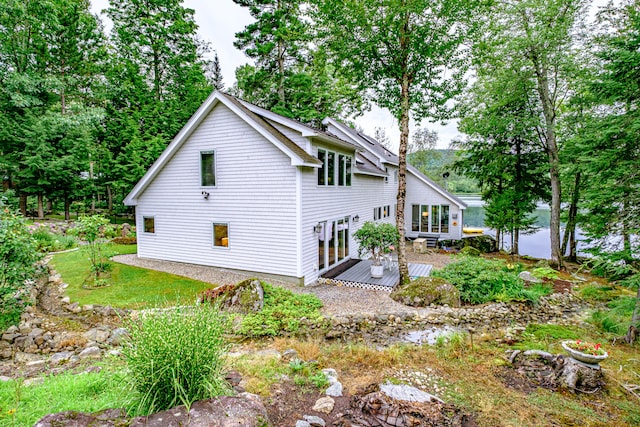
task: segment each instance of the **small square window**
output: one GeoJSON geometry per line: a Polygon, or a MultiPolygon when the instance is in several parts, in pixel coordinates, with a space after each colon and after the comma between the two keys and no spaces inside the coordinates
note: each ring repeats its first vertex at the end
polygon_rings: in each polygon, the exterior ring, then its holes
{"type": "Polygon", "coordinates": [[[214,151],[204,151],[200,153],[201,167],[201,186],[215,186],[215,155],[214,151]]]}
{"type": "Polygon", "coordinates": [[[213,243],[214,247],[228,247],[228,224],[222,223],[213,223],[213,243]]]}
{"type": "Polygon", "coordinates": [[[143,217],[143,228],[145,233],[155,233],[155,222],[154,217],[143,217]]]}

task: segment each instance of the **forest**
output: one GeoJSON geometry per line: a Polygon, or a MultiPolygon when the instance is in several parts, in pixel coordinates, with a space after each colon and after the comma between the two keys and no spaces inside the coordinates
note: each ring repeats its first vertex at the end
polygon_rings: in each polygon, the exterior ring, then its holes
{"type": "Polygon", "coordinates": [[[637,263],[640,220],[640,101],[640,3],[636,0],[623,0],[601,5],[582,0],[408,1],[372,1],[232,0],[249,12],[254,20],[235,36],[234,46],[246,54],[248,63],[235,69],[236,81],[225,89],[222,84],[221,65],[210,44],[199,37],[193,11],[177,0],[110,0],[106,14],[113,25],[108,33],[99,17],[91,13],[89,0],[0,1],[0,160],[4,197],[24,214],[42,218],[46,211],[61,211],[68,220],[71,211],[129,212],[120,202],[214,88],[223,89],[250,102],[317,127],[326,115],[349,121],[373,104],[388,110],[398,120],[401,176],[407,159],[452,191],[480,191],[487,204],[487,224],[501,232],[526,233],[534,222],[531,213],[539,201],[550,203],[552,262],[561,264],[564,253],[576,257],[575,228],[582,230],[618,261],[637,263]],[[421,123],[457,119],[463,137],[453,143],[456,155],[451,167],[442,161],[453,153],[434,150],[432,134],[421,123]],[[614,251],[604,247],[613,235],[621,238],[614,251]]]}

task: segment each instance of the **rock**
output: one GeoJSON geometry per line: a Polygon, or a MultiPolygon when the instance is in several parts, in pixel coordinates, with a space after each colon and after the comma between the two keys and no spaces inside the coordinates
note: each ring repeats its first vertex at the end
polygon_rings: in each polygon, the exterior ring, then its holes
{"type": "Polygon", "coordinates": [[[90,304],[87,304],[82,306],[82,311],[89,312],[93,311],[94,309],[94,305],[90,304]]]}
{"type": "Polygon", "coordinates": [[[101,343],[106,343],[110,335],[110,331],[99,328],[93,328],[83,334],[83,337],[90,341],[101,343]]]}
{"type": "Polygon", "coordinates": [[[246,314],[259,311],[263,308],[264,302],[264,292],[259,280],[255,279],[248,279],[239,283],[229,290],[225,292],[216,299],[220,304],[221,308],[227,311],[235,313],[246,314]]]}
{"type": "Polygon", "coordinates": [[[65,309],[73,313],[77,314],[81,312],[83,310],[77,302],[73,302],[75,303],[69,304],[64,306],[65,309]]]}
{"type": "Polygon", "coordinates": [[[70,300],[71,301],[69,297],[65,297],[61,298],[60,302],[63,304],[70,304],[70,300]]]}
{"type": "Polygon", "coordinates": [[[78,357],[81,358],[98,358],[101,356],[102,352],[99,347],[93,346],[89,347],[88,347],[79,353],[78,357]]]}
{"type": "Polygon", "coordinates": [[[134,418],[128,427],[155,427],[178,426],[201,427],[230,427],[234,426],[251,427],[261,427],[269,424],[267,412],[259,397],[248,393],[241,393],[236,396],[222,396],[217,398],[204,400],[193,403],[189,411],[182,405],[175,408],[145,417],[134,418]]]}
{"type": "Polygon", "coordinates": [[[72,352],[60,352],[53,354],[49,359],[49,364],[53,366],[57,366],[58,365],[66,362],[70,360],[70,358],[75,354],[72,352]]]}
{"type": "Polygon", "coordinates": [[[128,236],[132,229],[130,224],[128,223],[123,223],[121,226],[121,237],[128,237],[128,236]]]}
{"type": "Polygon", "coordinates": [[[399,286],[390,294],[391,298],[406,305],[418,307],[426,307],[432,304],[439,305],[447,305],[453,307],[460,307],[460,298],[458,289],[442,278],[432,277],[421,277],[407,284],[399,286]]]}
{"type": "Polygon", "coordinates": [[[118,328],[114,330],[113,330],[109,339],[109,344],[116,346],[118,346],[122,344],[124,340],[128,338],[129,336],[127,329],[123,328],[118,328]]]}
{"type": "Polygon", "coordinates": [[[32,337],[28,336],[20,336],[14,339],[14,346],[22,350],[24,350],[28,348],[35,343],[32,337]]]}
{"type": "Polygon", "coordinates": [[[115,310],[109,305],[103,307],[99,310],[98,311],[102,316],[107,317],[112,316],[116,314],[115,310]]]}
{"type": "Polygon", "coordinates": [[[45,332],[41,329],[39,328],[35,328],[31,330],[28,335],[29,336],[35,339],[36,338],[43,335],[44,333],[45,332]]]}
{"type": "Polygon", "coordinates": [[[327,396],[321,398],[317,400],[312,409],[317,412],[328,414],[332,412],[335,404],[334,398],[327,396]]]}
{"type": "Polygon", "coordinates": [[[315,427],[325,427],[326,425],[325,421],[321,418],[317,416],[305,415],[304,414],[303,418],[310,426],[315,427]]]}
{"type": "Polygon", "coordinates": [[[393,399],[412,402],[430,402],[432,401],[443,402],[442,400],[435,396],[411,386],[403,384],[401,385],[397,385],[388,383],[380,386],[380,391],[387,396],[393,399]]]}
{"type": "Polygon", "coordinates": [[[12,333],[4,333],[2,336],[2,341],[5,341],[9,343],[13,343],[14,339],[20,336],[20,334],[12,333]]]}
{"type": "Polygon", "coordinates": [[[543,281],[542,280],[534,276],[528,271],[523,271],[519,273],[518,277],[524,281],[526,282],[533,283],[540,283],[543,281]]]}
{"type": "Polygon", "coordinates": [[[35,385],[39,385],[44,383],[44,378],[42,377],[37,377],[33,378],[29,378],[25,380],[24,379],[23,385],[28,387],[29,386],[35,385]]]}
{"type": "Polygon", "coordinates": [[[19,332],[19,328],[17,326],[13,325],[12,324],[5,332],[5,333],[10,334],[15,334],[19,332]]]}
{"type": "Polygon", "coordinates": [[[341,397],[343,394],[343,387],[341,383],[335,380],[325,392],[327,396],[337,397],[341,397]]]}
{"type": "Polygon", "coordinates": [[[311,424],[304,420],[297,420],[295,426],[296,427],[311,427],[311,424]]]}
{"type": "Polygon", "coordinates": [[[322,372],[330,383],[332,382],[332,379],[336,380],[338,379],[338,375],[335,369],[331,368],[325,368],[327,369],[322,369],[321,373],[322,372]]]}
{"type": "Polygon", "coordinates": [[[497,245],[495,238],[489,235],[479,235],[463,238],[462,241],[464,247],[470,246],[475,248],[484,253],[496,252],[498,250],[497,245]]]}
{"type": "Polygon", "coordinates": [[[292,349],[286,349],[282,354],[282,360],[287,361],[298,359],[298,354],[296,350],[292,349]]]}
{"type": "Polygon", "coordinates": [[[96,427],[109,427],[125,425],[127,420],[125,411],[122,409],[107,409],[107,410],[92,414],[88,414],[72,411],[63,412],[55,414],[50,414],[44,417],[35,424],[34,427],[55,427],[59,426],[72,427],[85,427],[89,426],[96,427]]]}

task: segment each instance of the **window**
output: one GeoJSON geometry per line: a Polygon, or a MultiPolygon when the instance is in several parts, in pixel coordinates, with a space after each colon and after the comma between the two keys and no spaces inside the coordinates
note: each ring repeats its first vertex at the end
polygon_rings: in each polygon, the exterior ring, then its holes
{"type": "Polygon", "coordinates": [[[339,154],[322,149],[318,149],[318,158],[322,164],[320,168],[318,168],[318,177],[317,182],[319,186],[327,185],[332,186],[336,185],[341,186],[351,186],[352,180],[351,174],[352,172],[352,159],[349,155],[339,154]]]}
{"type": "Polygon", "coordinates": [[[200,153],[201,171],[201,186],[215,186],[215,151],[204,151],[200,153]]]}
{"type": "Polygon", "coordinates": [[[387,218],[391,216],[391,209],[390,205],[387,205],[383,207],[383,218],[387,218]]]}
{"type": "Polygon", "coordinates": [[[388,177],[389,171],[387,167],[384,168],[386,174],[384,178],[384,182],[387,183],[389,182],[389,175],[388,177]]]}
{"type": "Polygon", "coordinates": [[[325,185],[326,165],[326,152],[323,150],[318,150],[318,158],[322,164],[320,168],[318,170],[318,185],[325,185]]]}
{"type": "Polygon", "coordinates": [[[412,231],[417,232],[429,233],[427,232],[444,234],[449,233],[449,227],[450,205],[412,205],[412,231]]]}
{"type": "Polygon", "coordinates": [[[214,247],[228,247],[228,224],[224,223],[213,223],[213,243],[214,247]]]}
{"type": "Polygon", "coordinates": [[[386,205],[386,206],[374,208],[374,221],[377,220],[390,217],[391,215],[390,205],[386,205]]]}
{"type": "Polygon", "coordinates": [[[145,217],[147,216],[143,217],[143,228],[145,233],[155,233],[155,222],[154,217],[145,217]]]}

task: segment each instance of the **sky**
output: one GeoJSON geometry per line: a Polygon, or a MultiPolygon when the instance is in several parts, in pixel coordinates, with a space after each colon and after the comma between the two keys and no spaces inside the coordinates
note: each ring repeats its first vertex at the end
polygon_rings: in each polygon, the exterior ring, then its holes
{"type": "MultiPolygon", "coordinates": [[[[195,19],[199,28],[198,33],[202,40],[210,43],[212,49],[218,53],[226,87],[231,87],[235,81],[235,70],[238,66],[254,62],[233,46],[235,34],[243,29],[252,19],[246,8],[240,7],[231,0],[184,0],[183,5],[195,10],[195,19]]],[[[356,124],[363,128],[368,135],[373,136],[376,127],[382,127],[390,139],[392,149],[397,151],[399,140],[399,131],[397,122],[388,111],[372,106],[371,110],[355,119],[356,124]]],[[[457,130],[457,123],[453,121],[443,126],[439,123],[431,123],[426,120],[419,124],[412,122],[411,131],[419,126],[426,127],[437,132],[439,136],[438,148],[447,148],[453,139],[461,139],[461,135],[457,130]]],[[[108,0],[91,0],[92,12],[99,15],[107,30],[111,27],[105,14],[101,14],[102,10],[108,7],[108,0]]],[[[606,0],[597,0],[594,2],[602,4],[606,0]]]]}

